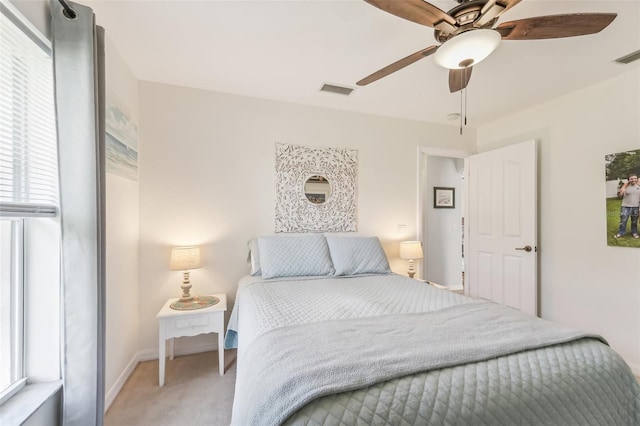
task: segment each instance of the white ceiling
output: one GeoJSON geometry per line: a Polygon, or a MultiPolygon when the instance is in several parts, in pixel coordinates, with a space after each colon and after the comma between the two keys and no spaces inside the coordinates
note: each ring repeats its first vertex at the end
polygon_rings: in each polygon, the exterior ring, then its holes
{"type": "MultiPolygon", "coordinates": [[[[102,26],[138,79],[228,93],[415,120],[458,125],[446,119],[447,114],[460,111],[460,94],[450,94],[448,88],[448,71],[438,66],[428,57],[365,87],[357,87],[354,82],[391,63],[435,43],[432,29],[388,14],[360,0],[210,0],[206,1],[112,0],[79,0],[94,9],[98,24],[102,26]],[[349,97],[320,91],[324,82],[357,88],[349,97]]],[[[500,22],[543,15],[589,12],[613,12],[619,14],[611,25],[598,34],[571,38],[533,41],[504,41],[492,55],[474,68],[468,91],[468,125],[479,126],[506,114],[521,110],[593,84],[640,66],[640,60],[628,66],[614,63],[614,59],[640,49],[640,0],[598,1],[580,0],[558,1],[524,0],[500,17],[500,22]]],[[[458,5],[452,0],[431,2],[446,11],[458,5]]]]}

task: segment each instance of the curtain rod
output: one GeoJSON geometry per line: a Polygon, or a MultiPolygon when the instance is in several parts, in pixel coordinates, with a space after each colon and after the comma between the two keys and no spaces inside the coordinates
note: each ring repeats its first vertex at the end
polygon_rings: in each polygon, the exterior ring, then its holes
{"type": "Polygon", "coordinates": [[[65,0],[58,0],[59,2],[62,6],[64,10],[63,11],[64,16],[68,18],[69,19],[74,19],[78,16],[74,9],[69,6],[66,2],[65,0]]]}

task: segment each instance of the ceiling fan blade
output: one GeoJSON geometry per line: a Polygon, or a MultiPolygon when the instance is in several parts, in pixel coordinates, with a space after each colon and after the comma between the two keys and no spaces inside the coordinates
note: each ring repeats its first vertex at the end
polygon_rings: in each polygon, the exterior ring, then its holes
{"type": "Polygon", "coordinates": [[[473,67],[469,67],[461,69],[451,69],[449,73],[449,84],[450,92],[453,93],[462,90],[467,87],[470,79],[473,67]]]}
{"type": "Polygon", "coordinates": [[[439,47],[434,45],[412,54],[389,65],[379,70],[357,82],[356,85],[361,86],[367,85],[401,69],[421,59],[434,53],[439,47]]]}
{"type": "Polygon", "coordinates": [[[484,25],[497,18],[502,14],[520,2],[522,0],[489,0],[484,5],[481,10],[480,17],[475,21],[474,25],[478,27],[483,27],[484,25]]]}
{"type": "Polygon", "coordinates": [[[520,3],[521,0],[498,0],[497,3],[505,6],[505,9],[501,12],[503,13],[519,3],[520,3]]]}
{"type": "Polygon", "coordinates": [[[535,17],[502,23],[494,29],[501,33],[503,40],[524,40],[547,39],[569,37],[593,34],[599,32],[608,26],[615,18],[618,15],[614,13],[586,13],[584,14],[570,14],[543,16],[535,17]]]}
{"type": "Polygon", "coordinates": [[[404,19],[420,24],[450,32],[456,31],[457,27],[456,20],[444,11],[433,5],[423,0],[364,0],[368,3],[382,10],[404,19]]]}

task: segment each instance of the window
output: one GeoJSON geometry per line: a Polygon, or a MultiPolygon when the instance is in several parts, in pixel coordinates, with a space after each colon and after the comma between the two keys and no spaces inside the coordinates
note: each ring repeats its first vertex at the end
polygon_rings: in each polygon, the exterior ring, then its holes
{"type": "Polygon", "coordinates": [[[22,256],[22,234],[23,224],[22,220],[1,220],[0,225],[0,261],[1,265],[0,286],[0,365],[2,369],[0,373],[0,389],[8,389],[19,388],[23,381],[23,359],[21,351],[23,344],[23,325],[22,304],[23,286],[22,273],[23,269],[22,256]]]}
{"type": "MultiPolygon", "coordinates": [[[[50,265],[59,263],[59,252],[58,193],[55,116],[54,107],[53,72],[49,42],[23,18],[9,3],[3,2],[0,6],[0,103],[0,383],[0,404],[24,385],[27,377],[32,378],[33,373],[45,379],[60,376],[58,371],[44,373],[41,364],[29,360],[34,351],[28,342],[39,339],[33,331],[38,318],[51,320],[51,312],[40,312],[43,304],[37,298],[59,293],[59,279],[55,273],[42,280],[42,270],[51,271],[50,265]]],[[[58,305],[49,298],[48,303],[53,305],[53,317],[57,315],[58,305]]],[[[51,342],[50,338],[45,336],[44,341],[51,342]]]]}

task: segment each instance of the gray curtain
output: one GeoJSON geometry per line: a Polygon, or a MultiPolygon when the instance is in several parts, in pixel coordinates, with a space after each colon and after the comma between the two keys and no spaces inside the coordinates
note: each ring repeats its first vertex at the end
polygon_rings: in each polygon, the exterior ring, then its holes
{"type": "Polygon", "coordinates": [[[95,26],[95,18],[91,8],[68,2],[77,15],[73,18],[64,15],[64,9],[58,0],[50,0],[52,19],[52,35],[58,142],[62,239],[62,344],[63,400],[62,423],[67,426],[79,426],[102,425],[104,416],[105,280],[105,243],[104,119],[104,30],[95,26]]]}

